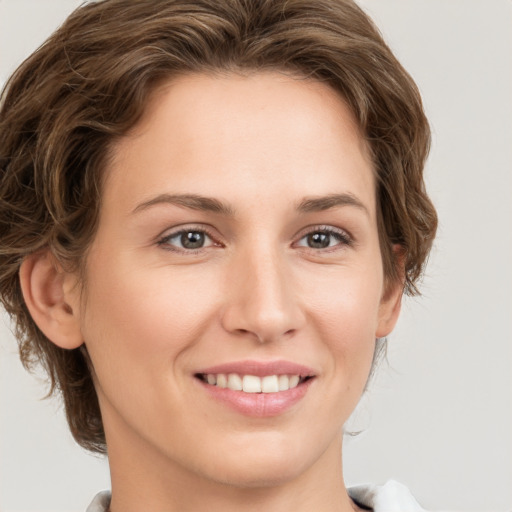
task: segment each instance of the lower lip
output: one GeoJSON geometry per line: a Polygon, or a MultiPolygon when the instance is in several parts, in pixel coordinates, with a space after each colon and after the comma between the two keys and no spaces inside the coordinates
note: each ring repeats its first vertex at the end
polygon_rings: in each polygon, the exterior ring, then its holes
{"type": "Polygon", "coordinates": [[[285,412],[301,400],[305,395],[314,379],[315,378],[311,378],[294,388],[284,391],[269,393],[248,393],[241,391],[236,391],[211,385],[196,379],[198,383],[202,385],[203,389],[213,398],[239,413],[253,417],[268,417],[277,416],[285,412]]]}

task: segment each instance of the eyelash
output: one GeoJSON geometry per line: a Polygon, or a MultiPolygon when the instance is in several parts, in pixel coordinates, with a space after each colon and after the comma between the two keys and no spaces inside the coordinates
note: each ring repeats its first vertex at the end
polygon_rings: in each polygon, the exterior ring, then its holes
{"type": "MultiPolygon", "coordinates": [[[[157,245],[168,251],[176,252],[189,255],[197,254],[202,252],[210,247],[218,247],[223,245],[219,242],[217,242],[214,236],[211,232],[203,227],[195,227],[191,226],[166,235],[158,240],[157,245]],[[210,246],[194,249],[178,248],[171,245],[169,241],[188,233],[200,233],[207,236],[212,242],[210,246]]],[[[313,234],[324,234],[332,237],[340,243],[333,246],[329,246],[325,248],[314,248],[302,245],[300,246],[316,253],[324,253],[338,250],[343,246],[348,247],[352,246],[354,242],[352,238],[346,231],[328,226],[314,226],[306,232],[302,233],[298,241],[300,241],[313,234]]]]}
{"type": "Polygon", "coordinates": [[[211,232],[203,227],[197,227],[191,226],[177,231],[164,236],[158,240],[157,245],[161,246],[164,249],[170,251],[189,255],[192,254],[197,254],[203,252],[207,247],[203,247],[196,249],[192,249],[178,248],[173,246],[169,243],[172,239],[180,237],[185,234],[190,233],[201,233],[207,236],[212,242],[211,246],[216,246],[218,247],[222,245],[217,241],[211,232]]]}
{"type": "Polygon", "coordinates": [[[315,226],[307,231],[302,233],[298,241],[300,241],[311,235],[318,234],[324,234],[337,240],[339,243],[333,246],[329,246],[325,248],[314,248],[306,246],[301,246],[314,252],[315,253],[327,253],[342,249],[344,247],[349,247],[353,245],[354,241],[347,231],[337,228],[331,226],[321,225],[319,226],[315,226]]]}

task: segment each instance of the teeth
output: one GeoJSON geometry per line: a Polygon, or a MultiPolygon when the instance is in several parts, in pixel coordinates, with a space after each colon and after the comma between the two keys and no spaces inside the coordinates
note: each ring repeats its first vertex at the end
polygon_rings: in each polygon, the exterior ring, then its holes
{"type": "Polygon", "coordinates": [[[238,374],[230,374],[228,375],[227,384],[227,388],[237,391],[241,391],[243,388],[242,380],[238,374]]]}
{"type": "Polygon", "coordinates": [[[273,375],[271,376],[266,376],[261,379],[261,388],[262,392],[266,393],[270,393],[279,392],[278,377],[277,375],[273,375]]]}
{"type": "Polygon", "coordinates": [[[273,393],[281,391],[285,391],[297,387],[301,381],[300,375],[273,375],[261,377],[250,375],[245,375],[241,376],[237,374],[233,373],[231,374],[211,374],[203,375],[203,379],[209,384],[222,388],[226,388],[237,391],[242,391],[248,393],[273,393]]]}
{"type": "Polygon", "coordinates": [[[287,390],[290,388],[289,383],[289,377],[286,375],[280,375],[278,378],[278,385],[279,391],[287,390]]]}
{"type": "Polygon", "coordinates": [[[227,378],[225,374],[218,374],[216,380],[216,385],[219,387],[223,388],[227,388],[228,384],[228,382],[227,378]]]}
{"type": "Polygon", "coordinates": [[[262,385],[260,377],[249,375],[245,375],[243,378],[243,391],[249,393],[260,393],[262,390],[262,385]]]}
{"type": "Polygon", "coordinates": [[[300,378],[296,375],[292,375],[289,379],[289,387],[292,388],[296,387],[299,383],[300,378]]]}

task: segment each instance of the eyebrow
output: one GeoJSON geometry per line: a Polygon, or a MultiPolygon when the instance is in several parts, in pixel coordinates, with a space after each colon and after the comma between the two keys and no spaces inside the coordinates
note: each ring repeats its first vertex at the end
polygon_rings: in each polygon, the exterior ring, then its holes
{"type": "Polygon", "coordinates": [[[228,205],[216,199],[192,194],[160,194],[154,198],[140,204],[134,209],[132,213],[136,213],[142,210],[145,210],[153,206],[161,204],[168,204],[175,205],[195,210],[211,212],[221,214],[227,216],[234,216],[234,210],[228,205]]]}
{"type": "Polygon", "coordinates": [[[369,216],[369,212],[366,206],[354,195],[350,193],[341,193],[339,194],[334,194],[318,197],[305,198],[297,205],[297,210],[302,213],[308,213],[328,210],[336,207],[345,206],[350,206],[355,207],[363,211],[369,216]]]}
{"type": "MultiPolygon", "coordinates": [[[[206,197],[194,194],[161,194],[153,198],[140,204],[134,209],[132,213],[136,213],[156,205],[167,204],[188,208],[194,210],[216,213],[230,217],[234,216],[235,211],[231,206],[214,198],[206,197]]],[[[340,193],[317,197],[306,197],[296,205],[296,210],[301,213],[309,213],[323,211],[342,206],[351,206],[359,209],[369,215],[369,211],[366,207],[357,197],[350,193],[340,193]]]]}

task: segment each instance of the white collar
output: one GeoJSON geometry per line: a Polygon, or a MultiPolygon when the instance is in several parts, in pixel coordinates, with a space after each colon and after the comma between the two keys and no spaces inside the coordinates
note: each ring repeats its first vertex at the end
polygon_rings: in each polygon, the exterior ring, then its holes
{"type": "Polygon", "coordinates": [[[350,497],[359,504],[369,508],[375,512],[426,512],[417,502],[406,486],[396,481],[390,480],[386,484],[379,486],[367,484],[350,487],[348,491],[350,497]]]}
{"type": "MultiPolygon", "coordinates": [[[[426,512],[417,502],[406,487],[398,482],[391,480],[382,486],[370,485],[361,485],[349,488],[348,490],[349,496],[360,505],[370,508],[374,512],[426,512]]],[[[97,494],[85,512],[106,512],[109,506],[111,497],[110,491],[103,491],[97,494]]]]}

